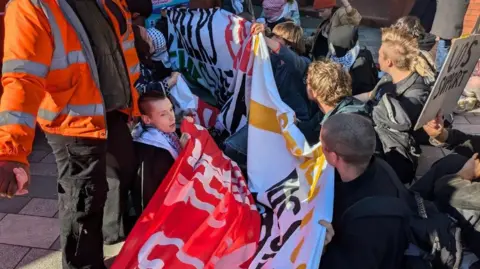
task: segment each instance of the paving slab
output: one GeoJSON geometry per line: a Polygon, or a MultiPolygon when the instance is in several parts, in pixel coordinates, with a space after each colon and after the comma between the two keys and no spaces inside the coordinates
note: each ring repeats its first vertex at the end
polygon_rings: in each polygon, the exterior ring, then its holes
{"type": "Polygon", "coordinates": [[[57,199],[58,195],[57,190],[57,176],[46,176],[32,175],[30,183],[29,192],[25,197],[41,198],[48,199],[57,199]]]}
{"type": "Polygon", "coordinates": [[[4,216],[6,216],[6,214],[2,213],[0,213],[0,220],[3,219],[4,216]]]}
{"type": "Polygon", "coordinates": [[[452,121],[456,124],[470,124],[470,123],[465,116],[459,115],[455,116],[454,117],[454,121],[452,121]]]}
{"type": "Polygon", "coordinates": [[[458,124],[454,122],[453,124],[453,128],[461,131],[465,133],[472,134],[480,134],[480,125],[468,124],[458,124]]]}
{"type": "Polygon", "coordinates": [[[49,250],[32,248],[25,256],[21,261],[17,267],[17,268],[28,269],[60,269],[62,266],[61,261],[62,257],[61,256],[61,252],[49,250]]]}
{"type": "Polygon", "coordinates": [[[29,248],[17,246],[10,245],[0,244],[0,269],[14,269],[16,266],[22,259],[27,253],[29,250],[29,248]]]}
{"type": "Polygon", "coordinates": [[[27,215],[44,217],[48,217],[50,218],[54,217],[54,216],[58,210],[58,204],[57,200],[49,199],[33,198],[18,214],[27,215]]]}
{"type": "Polygon", "coordinates": [[[468,123],[478,125],[480,125],[480,117],[473,114],[474,115],[471,114],[467,115],[465,117],[468,122],[468,123]]]}
{"type": "Polygon", "coordinates": [[[421,155],[416,173],[417,176],[423,176],[431,167],[431,165],[439,159],[444,157],[444,154],[441,148],[439,148],[431,146],[421,146],[422,151],[422,155],[421,155]]]}
{"type": "Polygon", "coordinates": [[[19,212],[29,202],[31,198],[27,197],[19,196],[15,196],[17,197],[9,198],[0,198],[0,212],[3,213],[13,213],[15,214],[19,212]]]}
{"type": "Polygon", "coordinates": [[[53,153],[50,153],[44,157],[41,161],[41,163],[45,163],[56,164],[56,162],[55,157],[53,153]]]}
{"type": "Polygon", "coordinates": [[[41,161],[43,159],[48,155],[50,154],[50,151],[44,150],[40,150],[34,149],[30,155],[28,157],[29,162],[32,163],[37,163],[41,161]]]}
{"type": "Polygon", "coordinates": [[[28,216],[12,214],[9,214],[0,221],[0,243],[22,246],[48,249],[54,242],[58,238],[60,230],[59,222],[57,219],[32,216],[28,216]]]}
{"type": "Polygon", "coordinates": [[[60,237],[57,238],[57,239],[50,247],[51,250],[60,250],[61,247],[60,242],[60,237]]]}
{"type": "Polygon", "coordinates": [[[56,164],[48,163],[31,163],[30,166],[30,171],[31,175],[44,176],[56,176],[57,174],[57,168],[56,164]]]}

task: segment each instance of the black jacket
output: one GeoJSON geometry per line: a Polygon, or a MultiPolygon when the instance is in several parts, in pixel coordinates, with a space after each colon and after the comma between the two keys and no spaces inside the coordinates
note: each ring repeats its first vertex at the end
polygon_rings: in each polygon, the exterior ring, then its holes
{"type": "Polygon", "coordinates": [[[345,97],[333,110],[326,114],[323,114],[320,110],[308,121],[300,121],[297,125],[301,132],[302,132],[311,146],[319,142],[319,137],[322,124],[331,116],[336,114],[345,113],[354,113],[366,116],[370,118],[369,110],[366,104],[353,97],[345,97]]]}
{"type": "Polygon", "coordinates": [[[415,140],[416,136],[420,136],[423,131],[422,129],[414,133],[413,129],[421,113],[430,92],[430,86],[426,85],[424,78],[413,72],[410,76],[394,85],[390,76],[385,74],[375,88],[373,96],[377,98],[378,102],[373,106],[372,117],[375,124],[376,131],[381,141],[383,152],[387,152],[395,150],[405,157],[413,161],[417,161],[420,150],[415,140]]]}
{"type": "Polygon", "coordinates": [[[309,120],[313,114],[312,111],[313,103],[308,98],[306,85],[304,81],[308,70],[308,66],[311,62],[308,58],[301,56],[282,44],[278,52],[272,52],[270,56],[276,85],[281,98],[288,106],[294,110],[297,119],[302,120],[309,120]]]}
{"type": "Polygon", "coordinates": [[[341,217],[349,207],[364,198],[374,196],[383,196],[400,197],[397,189],[390,179],[385,178],[389,173],[378,163],[385,161],[373,157],[367,170],[355,180],[348,182],[342,182],[337,173],[336,178],[334,200],[334,216],[332,224],[335,232],[332,242],[327,246],[324,254],[321,259],[320,269],[397,269],[401,269],[405,250],[408,245],[408,239],[403,221],[399,218],[377,217],[355,219],[350,223],[341,223],[341,217]]]}
{"type": "Polygon", "coordinates": [[[165,149],[137,142],[134,142],[135,151],[137,163],[137,176],[132,191],[132,198],[137,216],[139,216],[153,196],[173,165],[175,161],[169,151],[165,149]]]}

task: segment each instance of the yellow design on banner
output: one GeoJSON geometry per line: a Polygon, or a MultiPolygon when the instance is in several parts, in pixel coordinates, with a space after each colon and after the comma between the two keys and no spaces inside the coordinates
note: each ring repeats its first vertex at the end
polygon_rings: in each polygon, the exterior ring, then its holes
{"type": "Polygon", "coordinates": [[[253,126],[260,129],[280,134],[281,130],[278,123],[276,115],[276,110],[263,105],[252,100],[250,103],[250,108],[249,123],[253,126]]]}
{"type": "Polygon", "coordinates": [[[299,243],[295,248],[291,255],[290,259],[292,263],[296,263],[295,262],[302,247],[304,243],[304,238],[302,238],[302,239],[299,243]]]}

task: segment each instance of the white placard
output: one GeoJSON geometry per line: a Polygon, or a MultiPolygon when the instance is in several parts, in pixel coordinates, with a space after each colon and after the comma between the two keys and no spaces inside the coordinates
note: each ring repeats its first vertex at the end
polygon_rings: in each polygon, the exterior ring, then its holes
{"type": "Polygon", "coordinates": [[[452,44],[449,54],[430,94],[414,129],[418,129],[434,118],[441,109],[445,115],[451,113],[457,105],[458,100],[462,93],[480,57],[480,35],[471,35],[470,37],[455,40],[452,44]]]}

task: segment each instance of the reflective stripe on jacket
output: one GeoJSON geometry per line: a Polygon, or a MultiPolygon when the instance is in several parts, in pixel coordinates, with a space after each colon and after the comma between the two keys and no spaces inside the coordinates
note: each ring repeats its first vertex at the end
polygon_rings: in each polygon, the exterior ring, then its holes
{"type": "MultiPolygon", "coordinates": [[[[106,139],[106,115],[103,98],[99,88],[99,79],[97,67],[87,34],[77,16],[65,0],[11,0],[6,8],[4,54],[2,73],[3,94],[0,103],[0,160],[6,160],[27,163],[27,156],[31,151],[36,120],[46,132],[63,135],[106,139]]],[[[139,115],[137,104],[138,94],[134,87],[134,83],[139,77],[140,67],[134,44],[134,38],[131,26],[131,16],[127,10],[125,0],[97,0],[99,6],[111,23],[122,47],[131,82],[132,108],[122,112],[132,115],[139,115]]]]}

